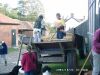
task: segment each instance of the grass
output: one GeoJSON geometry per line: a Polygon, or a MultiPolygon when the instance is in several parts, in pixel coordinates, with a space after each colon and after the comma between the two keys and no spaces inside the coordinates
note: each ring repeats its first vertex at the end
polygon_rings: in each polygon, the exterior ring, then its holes
{"type": "MultiPolygon", "coordinates": [[[[84,68],[85,69],[91,70],[92,68],[92,67],[89,60],[88,60],[84,68]]],[[[79,60],[80,67],[82,67],[86,59],[80,59],[80,62],[79,60]]]]}
{"type": "MultiPolygon", "coordinates": [[[[65,63],[61,63],[63,64],[49,64],[47,65],[51,68],[52,72],[51,70],[52,74],[53,75],[69,75],[67,71],[65,70],[67,66],[65,63]]],[[[85,61],[85,59],[81,59],[80,61],[79,59],[79,63],[80,69],[85,61]]],[[[87,64],[86,64],[84,69],[90,69],[91,67],[90,63],[89,62],[88,60],[87,64]]]]}
{"type": "MultiPolygon", "coordinates": [[[[60,64],[48,64],[48,65],[51,69],[52,75],[69,75],[67,69],[67,65],[64,63],[60,64]]],[[[83,71],[87,71],[91,69],[91,66],[88,60],[87,64],[86,64],[84,69],[83,70],[83,71]]],[[[80,69],[85,61],[85,59],[81,59],[79,62],[79,67],[80,65],[79,69],[80,69]]]]}
{"type": "MultiPolygon", "coordinates": [[[[18,48],[16,47],[9,47],[8,49],[8,53],[10,53],[18,50],[18,48]]],[[[22,49],[25,49],[26,47],[27,46],[23,44],[22,47],[22,49]]],[[[20,44],[19,48],[21,46],[20,44]]]]}
{"type": "Polygon", "coordinates": [[[13,47],[9,48],[8,49],[8,53],[9,53],[13,52],[17,50],[17,48],[11,48],[13,47]]]}
{"type": "MultiPolygon", "coordinates": [[[[49,64],[49,67],[51,67],[53,75],[68,75],[67,69],[67,65],[64,63],[62,64],[49,64]]],[[[83,70],[83,71],[87,71],[92,69],[91,65],[89,61],[87,61],[87,62],[83,70]]],[[[79,68],[80,70],[83,65],[86,59],[87,58],[83,59],[80,59],[79,62],[79,68]]]]}
{"type": "Polygon", "coordinates": [[[62,64],[49,64],[50,68],[51,67],[53,75],[64,75],[68,74],[67,69],[66,67],[68,66],[64,63],[62,64]]]}

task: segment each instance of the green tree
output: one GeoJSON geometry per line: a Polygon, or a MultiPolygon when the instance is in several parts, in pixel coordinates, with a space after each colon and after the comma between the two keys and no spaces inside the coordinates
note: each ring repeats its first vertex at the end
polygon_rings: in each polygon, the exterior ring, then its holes
{"type": "Polygon", "coordinates": [[[14,19],[17,19],[27,21],[34,21],[37,17],[39,14],[44,14],[44,10],[43,6],[39,0],[19,0],[18,5],[18,7],[16,8],[11,9],[13,8],[7,8],[10,7],[6,4],[4,4],[0,3],[0,13],[2,13],[14,19]]]}
{"type": "Polygon", "coordinates": [[[44,12],[43,6],[39,0],[20,0],[18,3],[19,7],[18,5],[18,11],[19,19],[23,20],[34,21],[37,17],[39,14],[43,14],[44,12]]]}
{"type": "Polygon", "coordinates": [[[8,4],[4,4],[0,3],[0,13],[7,15],[8,11],[8,4]]]}
{"type": "Polygon", "coordinates": [[[14,19],[18,19],[18,9],[16,8],[12,9],[9,11],[9,12],[8,16],[14,19]]]}
{"type": "Polygon", "coordinates": [[[17,19],[18,17],[17,12],[19,11],[16,9],[10,9],[8,5],[9,4],[4,4],[0,3],[0,13],[1,13],[14,19],[17,19]]]}

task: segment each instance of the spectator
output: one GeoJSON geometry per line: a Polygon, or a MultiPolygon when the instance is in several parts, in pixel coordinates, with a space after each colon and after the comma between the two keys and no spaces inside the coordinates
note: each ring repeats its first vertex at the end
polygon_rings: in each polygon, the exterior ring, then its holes
{"type": "Polygon", "coordinates": [[[5,64],[5,66],[7,66],[7,62],[6,55],[8,53],[8,49],[6,44],[3,40],[0,45],[0,54],[2,59],[3,57],[5,64]]]}
{"type": "Polygon", "coordinates": [[[27,51],[29,52],[24,53],[22,57],[21,64],[23,69],[25,73],[25,75],[36,75],[36,63],[37,59],[36,61],[36,56],[35,52],[32,52],[32,48],[29,44],[27,47],[27,51]]]}
{"type": "Polygon", "coordinates": [[[34,42],[41,42],[41,37],[42,33],[45,29],[45,23],[44,25],[43,15],[40,15],[35,22],[34,27],[34,32],[33,36],[34,38],[34,42]],[[42,32],[42,30],[43,30],[43,31],[42,32]]]}
{"type": "Polygon", "coordinates": [[[100,73],[100,28],[96,30],[94,34],[93,43],[92,48],[93,62],[93,68],[92,75],[99,75],[100,73]]]}
{"type": "Polygon", "coordinates": [[[66,34],[64,31],[64,21],[65,20],[61,19],[61,17],[60,13],[58,13],[56,14],[57,20],[55,23],[55,26],[57,30],[57,39],[64,39],[62,38],[67,35],[66,34]]]}

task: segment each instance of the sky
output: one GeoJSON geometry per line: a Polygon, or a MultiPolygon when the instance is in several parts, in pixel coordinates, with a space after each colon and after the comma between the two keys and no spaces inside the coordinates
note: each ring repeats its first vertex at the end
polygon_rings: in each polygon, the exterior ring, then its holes
{"type": "MultiPolygon", "coordinates": [[[[74,16],[77,18],[82,18],[84,16],[88,17],[87,16],[88,12],[87,14],[88,8],[88,0],[40,0],[42,3],[44,7],[45,11],[45,19],[47,19],[47,21],[52,22],[53,22],[55,18],[55,14],[59,12],[59,14],[60,12],[62,16],[66,18],[67,17],[69,17],[71,13],[74,13],[74,16]]],[[[15,7],[17,6],[18,0],[0,0],[0,2],[4,3],[8,3],[10,7],[16,8],[15,7]]]]}
{"type": "Polygon", "coordinates": [[[0,3],[6,4],[10,4],[8,5],[13,8],[17,7],[18,0],[0,0],[0,3]]]}
{"type": "MultiPolygon", "coordinates": [[[[81,19],[82,18],[85,16],[85,19],[87,19],[88,11],[88,0],[40,0],[42,3],[44,7],[45,13],[44,17],[45,15],[45,21],[47,22],[54,23],[54,22],[56,19],[56,13],[60,13],[62,17],[66,18],[67,16],[67,18],[70,17],[71,12],[72,13],[74,13],[74,17],[77,18],[81,19]]],[[[17,6],[18,0],[0,0],[0,2],[4,3],[8,3],[10,7],[16,8],[15,7],[17,6]]]]}
{"type": "Polygon", "coordinates": [[[48,20],[54,20],[56,16],[54,15],[59,12],[60,14],[61,12],[61,15],[65,17],[65,18],[70,16],[71,13],[74,13],[74,16],[77,18],[83,18],[83,16],[87,17],[88,13],[88,0],[41,0],[41,1],[45,8],[45,16],[46,16],[48,20]]]}

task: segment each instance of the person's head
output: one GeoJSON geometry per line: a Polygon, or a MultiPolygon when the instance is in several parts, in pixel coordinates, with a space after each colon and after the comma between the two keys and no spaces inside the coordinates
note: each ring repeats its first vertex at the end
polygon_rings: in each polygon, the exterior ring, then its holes
{"type": "Polygon", "coordinates": [[[57,13],[56,15],[57,19],[61,19],[61,17],[60,13],[57,13]]]}
{"type": "Polygon", "coordinates": [[[2,43],[5,43],[3,40],[2,43]]]}
{"type": "Polygon", "coordinates": [[[27,45],[27,51],[30,52],[31,52],[32,48],[32,46],[31,45],[27,45]]]}
{"type": "Polygon", "coordinates": [[[39,15],[39,19],[43,20],[41,19],[43,19],[43,15],[39,15]]]}

